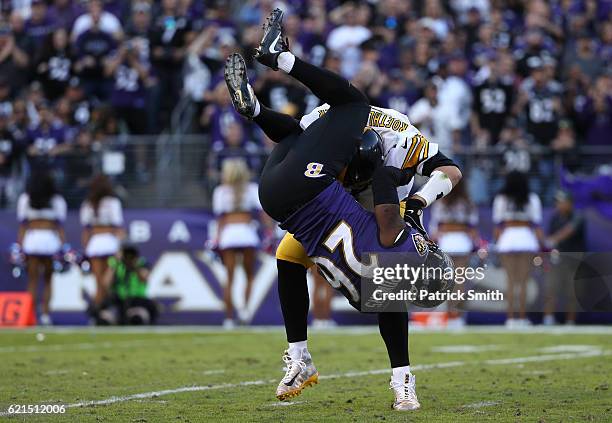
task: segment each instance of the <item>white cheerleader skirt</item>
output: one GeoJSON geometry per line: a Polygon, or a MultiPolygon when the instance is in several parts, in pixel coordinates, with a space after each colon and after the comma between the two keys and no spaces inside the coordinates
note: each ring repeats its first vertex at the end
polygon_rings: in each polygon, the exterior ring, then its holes
{"type": "Polygon", "coordinates": [[[92,258],[107,257],[115,255],[120,250],[120,241],[113,233],[99,233],[91,236],[85,250],[86,257],[92,258]]]}
{"type": "Polygon", "coordinates": [[[255,223],[231,223],[224,226],[219,237],[218,248],[221,250],[233,248],[254,248],[260,246],[260,240],[257,231],[257,227],[255,223]]]}
{"type": "Polygon", "coordinates": [[[503,229],[499,237],[496,247],[497,252],[501,253],[522,252],[535,252],[539,251],[539,243],[533,229],[527,226],[519,226],[517,227],[510,227],[503,229]]]}
{"type": "Polygon", "coordinates": [[[473,249],[473,241],[467,233],[459,231],[453,231],[451,232],[445,232],[440,235],[438,239],[438,245],[441,250],[451,255],[469,255],[473,249]]]}
{"type": "Polygon", "coordinates": [[[28,229],[24,235],[22,248],[25,255],[40,256],[53,256],[61,250],[62,245],[61,240],[57,231],[49,229],[28,229]]]}

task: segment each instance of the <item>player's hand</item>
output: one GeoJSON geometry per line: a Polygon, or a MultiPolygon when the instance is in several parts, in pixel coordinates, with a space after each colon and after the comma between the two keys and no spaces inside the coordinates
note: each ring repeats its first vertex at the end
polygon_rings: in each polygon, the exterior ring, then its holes
{"type": "Polygon", "coordinates": [[[423,235],[425,238],[429,240],[429,236],[423,225],[423,209],[425,205],[420,199],[412,197],[408,197],[400,201],[400,212],[405,222],[409,224],[413,228],[423,235]]]}

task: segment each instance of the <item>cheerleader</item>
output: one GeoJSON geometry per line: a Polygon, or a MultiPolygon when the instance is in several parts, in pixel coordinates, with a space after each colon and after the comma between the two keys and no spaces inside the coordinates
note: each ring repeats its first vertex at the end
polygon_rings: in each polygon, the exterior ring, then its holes
{"type": "Polygon", "coordinates": [[[66,218],[67,206],[63,197],[59,195],[52,177],[47,173],[39,173],[32,176],[28,184],[26,192],[19,196],[17,206],[17,216],[20,223],[17,241],[26,257],[26,267],[28,278],[28,288],[34,304],[38,304],[37,299],[39,279],[42,275],[44,286],[39,321],[42,325],[50,325],[49,306],[51,295],[51,282],[53,271],[53,256],[60,252],[65,239],[62,225],[66,218]]]}
{"type": "Polygon", "coordinates": [[[98,175],[91,182],[88,196],[81,206],[80,213],[80,222],[83,227],[82,238],[82,244],[85,249],[85,255],[90,261],[91,269],[96,281],[97,288],[93,306],[97,307],[105,300],[107,293],[106,287],[103,282],[105,273],[108,267],[108,258],[117,254],[120,249],[121,241],[124,237],[123,224],[123,215],[121,203],[114,193],[110,179],[105,175],[98,175]]]}
{"type": "Polygon", "coordinates": [[[226,317],[224,321],[224,327],[229,328],[234,327],[232,293],[232,285],[236,263],[238,256],[242,256],[242,263],[247,279],[247,283],[244,295],[244,304],[247,306],[255,273],[256,250],[261,245],[257,230],[259,224],[253,215],[261,213],[261,206],[259,202],[257,184],[250,182],[250,173],[245,162],[241,159],[226,159],[222,165],[221,179],[222,183],[216,187],[213,193],[213,211],[217,217],[217,246],[227,271],[227,283],[224,290],[224,300],[226,311],[226,317]]]}
{"type": "Polygon", "coordinates": [[[542,219],[542,208],[540,200],[536,194],[529,191],[527,175],[521,172],[513,171],[507,175],[504,186],[499,194],[495,198],[493,204],[494,241],[502,266],[506,270],[508,285],[507,302],[508,306],[506,326],[510,327],[530,325],[530,321],[526,318],[526,298],[527,282],[530,276],[531,266],[534,255],[544,244],[543,233],[540,226],[542,219]],[[515,319],[514,302],[515,288],[518,284],[519,290],[519,306],[518,319],[515,319]]]}
{"type": "MultiPolygon", "coordinates": [[[[437,201],[432,206],[429,230],[432,237],[438,244],[441,249],[449,254],[453,260],[456,267],[467,267],[471,253],[478,242],[479,238],[476,226],[478,222],[478,214],[477,209],[469,197],[464,183],[459,182],[448,195],[437,201]]],[[[463,327],[465,323],[462,314],[455,310],[450,310],[448,326],[452,328],[458,328],[463,327]]],[[[460,284],[457,289],[462,289],[460,284]]]]}

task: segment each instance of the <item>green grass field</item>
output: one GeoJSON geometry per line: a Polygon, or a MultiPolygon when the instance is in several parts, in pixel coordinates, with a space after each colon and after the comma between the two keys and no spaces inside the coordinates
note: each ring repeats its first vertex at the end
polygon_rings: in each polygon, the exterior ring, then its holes
{"type": "Polygon", "coordinates": [[[401,421],[424,422],[525,421],[536,422],[583,421],[612,421],[612,391],[609,386],[612,373],[612,328],[576,328],[571,330],[515,332],[488,329],[459,332],[411,332],[411,360],[417,379],[417,392],[423,409],[402,414],[391,410],[392,392],[388,388],[387,358],[382,341],[373,329],[343,329],[311,333],[309,347],[321,376],[320,383],[289,403],[278,403],[274,396],[276,384],[283,375],[281,357],[286,342],[280,329],[226,332],[201,329],[164,330],[155,332],[144,330],[42,330],[44,340],[34,331],[0,331],[0,410],[5,418],[10,404],[66,404],[66,412],[60,415],[12,415],[8,421],[138,422],[267,421],[401,421]]]}

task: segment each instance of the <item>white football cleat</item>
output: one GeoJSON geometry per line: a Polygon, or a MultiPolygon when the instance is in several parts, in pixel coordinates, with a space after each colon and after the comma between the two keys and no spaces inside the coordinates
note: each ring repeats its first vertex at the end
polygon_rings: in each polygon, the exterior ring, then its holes
{"type": "Polygon", "coordinates": [[[420,409],[420,404],[416,396],[415,385],[416,379],[414,375],[406,373],[404,382],[394,382],[392,378],[390,385],[395,394],[395,400],[392,406],[393,409],[400,411],[410,411],[420,409]]]}
{"type": "Polygon", "coordinates": [[[284,401],[299,395],[303,389],[318,383],[318,373],[314,365],[311,357],[307,350],[304,349],[301,354],[300,360],[293,360],[286,350],[282,358],[286,365],[286,372],[279,384],[276,391],[276,396],[279,400],[284,401]]]}

